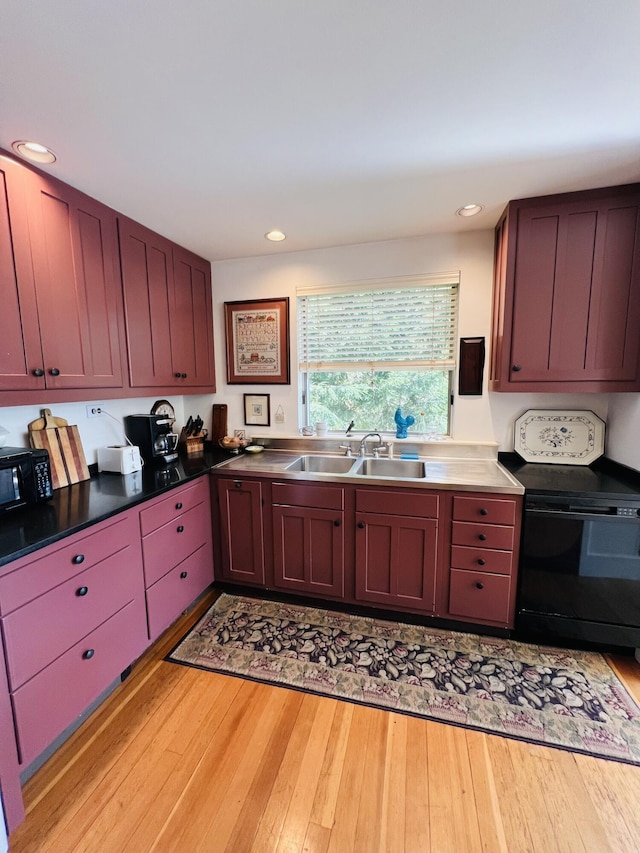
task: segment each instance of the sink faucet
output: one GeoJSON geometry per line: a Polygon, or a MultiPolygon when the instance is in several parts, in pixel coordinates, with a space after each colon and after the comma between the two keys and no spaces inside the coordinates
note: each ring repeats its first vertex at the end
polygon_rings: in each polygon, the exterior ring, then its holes
{"type": "Polygon", "coordinates": [[[377,433],[372,432],[365,435],[362,439],[360,443],[359,450],[359,456],[362,457],[366,456],[366,440],[370,437],[378,437],[378,448],[383,445],[383,442],[380,435],[377,433]]]}

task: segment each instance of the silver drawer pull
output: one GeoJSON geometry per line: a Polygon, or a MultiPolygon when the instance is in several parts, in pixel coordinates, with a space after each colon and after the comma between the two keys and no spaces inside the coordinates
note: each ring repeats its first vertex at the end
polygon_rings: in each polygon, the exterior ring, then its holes
{"type": "Polygon", "coordinates": [[[82,586],[76,591],[76,595],[80,597],[86,596],[88,592],[88,587],[86,586],[82,586]]]}
{"type": "Polygon", "coordinates": [[[83,659],[87,660],[91,659],[94,655],[96,650],[92,649],[88,649],[82,655],[83,659]]]}

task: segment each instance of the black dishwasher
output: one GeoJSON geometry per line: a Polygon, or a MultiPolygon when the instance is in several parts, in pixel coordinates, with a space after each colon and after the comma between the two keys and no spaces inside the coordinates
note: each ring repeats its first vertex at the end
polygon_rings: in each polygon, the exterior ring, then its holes
{"type": "Polygon", "coordinates": [[[610,501],[602,498],[554,496],[526,493],[520,564],[516,630],[524,632],[610,645],[640,647],[640,500],[610,501]]]}

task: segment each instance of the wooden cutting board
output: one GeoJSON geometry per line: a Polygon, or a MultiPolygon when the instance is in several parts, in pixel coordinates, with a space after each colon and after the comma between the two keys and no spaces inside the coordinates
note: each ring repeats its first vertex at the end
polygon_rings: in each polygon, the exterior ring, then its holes
{"type": "Polygon", "coordinates": [[[213,404],[212,424],[211,441],[217,445],[218,441],[227,435],[227,404],[213,404]]]}
{"type": "Polygon", "coordinates": [[[65,419],[53,418],[50,411],[46,409],[42,411],[45,428],[35,429],[32,425],[39,425],[41,419],[29,425],[29,436],[31,447],[45,449],[49,452],[52,478],[52,486],[54,490],[75,483],[89,479],[90,476],[77,426],[73,425],[56,425],[56,421],[66,423],[65,419]]]}

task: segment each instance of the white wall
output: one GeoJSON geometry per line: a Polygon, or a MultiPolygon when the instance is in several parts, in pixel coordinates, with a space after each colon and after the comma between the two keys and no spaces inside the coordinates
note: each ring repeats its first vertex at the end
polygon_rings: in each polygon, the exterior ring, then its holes
{"type": "Polygon", "coordinates": [[[640,393],[625,394],[609,394],[609,416],[606,447],[607,456],[616,461],[640,471],[640,393]]]}
{"type": "MultiPolygon", "coordinates": [[[[494,231],[477,231],[464,234],[446,234],[296,253],[287,253],[215,263],[213,268],[216,357],[218,368],[218,391],[215,401],[227,403],[229,410],[229,429],[243,428],[242,393],[269,393],[271,397],[272,429],[259,428],[261,433],[290,434],[298,429],[298,397],[296,381],[295,297],[297,285],[343,282],[459,270],[461,278],[458,335],[463,336],[485,336],[489,348],[494,240],[494,231]],[[225,383],[225,347],[223,305],[224,301],[290,296],[292,316],[291,357],[293,383],[289,386],[230,386],[225,383]],[[279,404],[285,411],[285,424],[274,425],[273,415],[279,404]]],[[[513,450],[513,421],[528,408],[590,409],[607,420],[608,395],[498,394],[487,392],[487,369],[485,369],[485,393],[480,397],[456,397],[453,418],[453,437],[457,440],[498,441],[501,450],[513,450]]]]}
{"type": "MultiPolygon", "coordinates": [[[[77,425],[88,465],[97,462],[96,448],[112,445],[121,445],[125,443],[122,419],[127,414],[149,413],[152,406],[157,398],[146,398],[102,401],[98,398],[93,398],[84,403],[65,403],[47,404],[53,415],[66,419],[68,423],[77,425]],[[89,419],[86,412],[86,406],[90,403],[96,403],[113,417],[105,415],[89,419]]],[[[9,431],[6,446],[28,447],[28,423],[40,418],[40,406],[34,406],[6,407],[0,408],[0,425],[9,431]]],[[[189,398],[172,397],[171,401],[176,411],[177,423],[182,425],[184,416],[183,401],[189,398]]],[[[192,408],[190,404],[187,413],[192,413],[192,408]]]]}
{"type": "MultiPolygon", "coordinates": [[[[461,271],[459,336],[485,336],[489,347],[494,231],[477,231],[464,234],[447,234],[294,253],[286,253],[213,263],[215,350],[218,392],[214,395],[169,397],[176,410],[178,428],[189,415],[200,414],[210,428],[212,402],[228,404],[228,430],[244,428],[243,393],[270,393],[272,428],[260,428],[260,434],[291,434],[297,432],[299,401],[296,370],[296,286],[301,284],[334,283],[457,270],[461,271]],[[226,385],[224,301],[290,296],[291,318],[291,385],[226,385]],[[283,425],[275,425],[274,414],[280,404],[286,417],[283,425]]],[[[487,370],[485,369],[485,393],[480,397],[456,397],[453,420],[453,437],[458,440],[497,441],[501,450],[513,450],[513,422],[528,408],[590,409],[607,422],[607,456],[640,470],[640,394],[535,394],[487,393],[487,370]]],[[[85,403],[51,405],[53,413],[78,425],[88,462],[94,462],[98,446],[123,443],[123,432],[110,418],[86,419],[85,403]]],[[[27,446],[27,423],[39,417],[39,406],[0,408],[0,424],[11,431],[7,444],[27,446]]],[[[106,410],[120,420],[125,414],[149,411],[155,398],[100,401],[99,397],[86,401],[103,403],[106,410]]]]}

